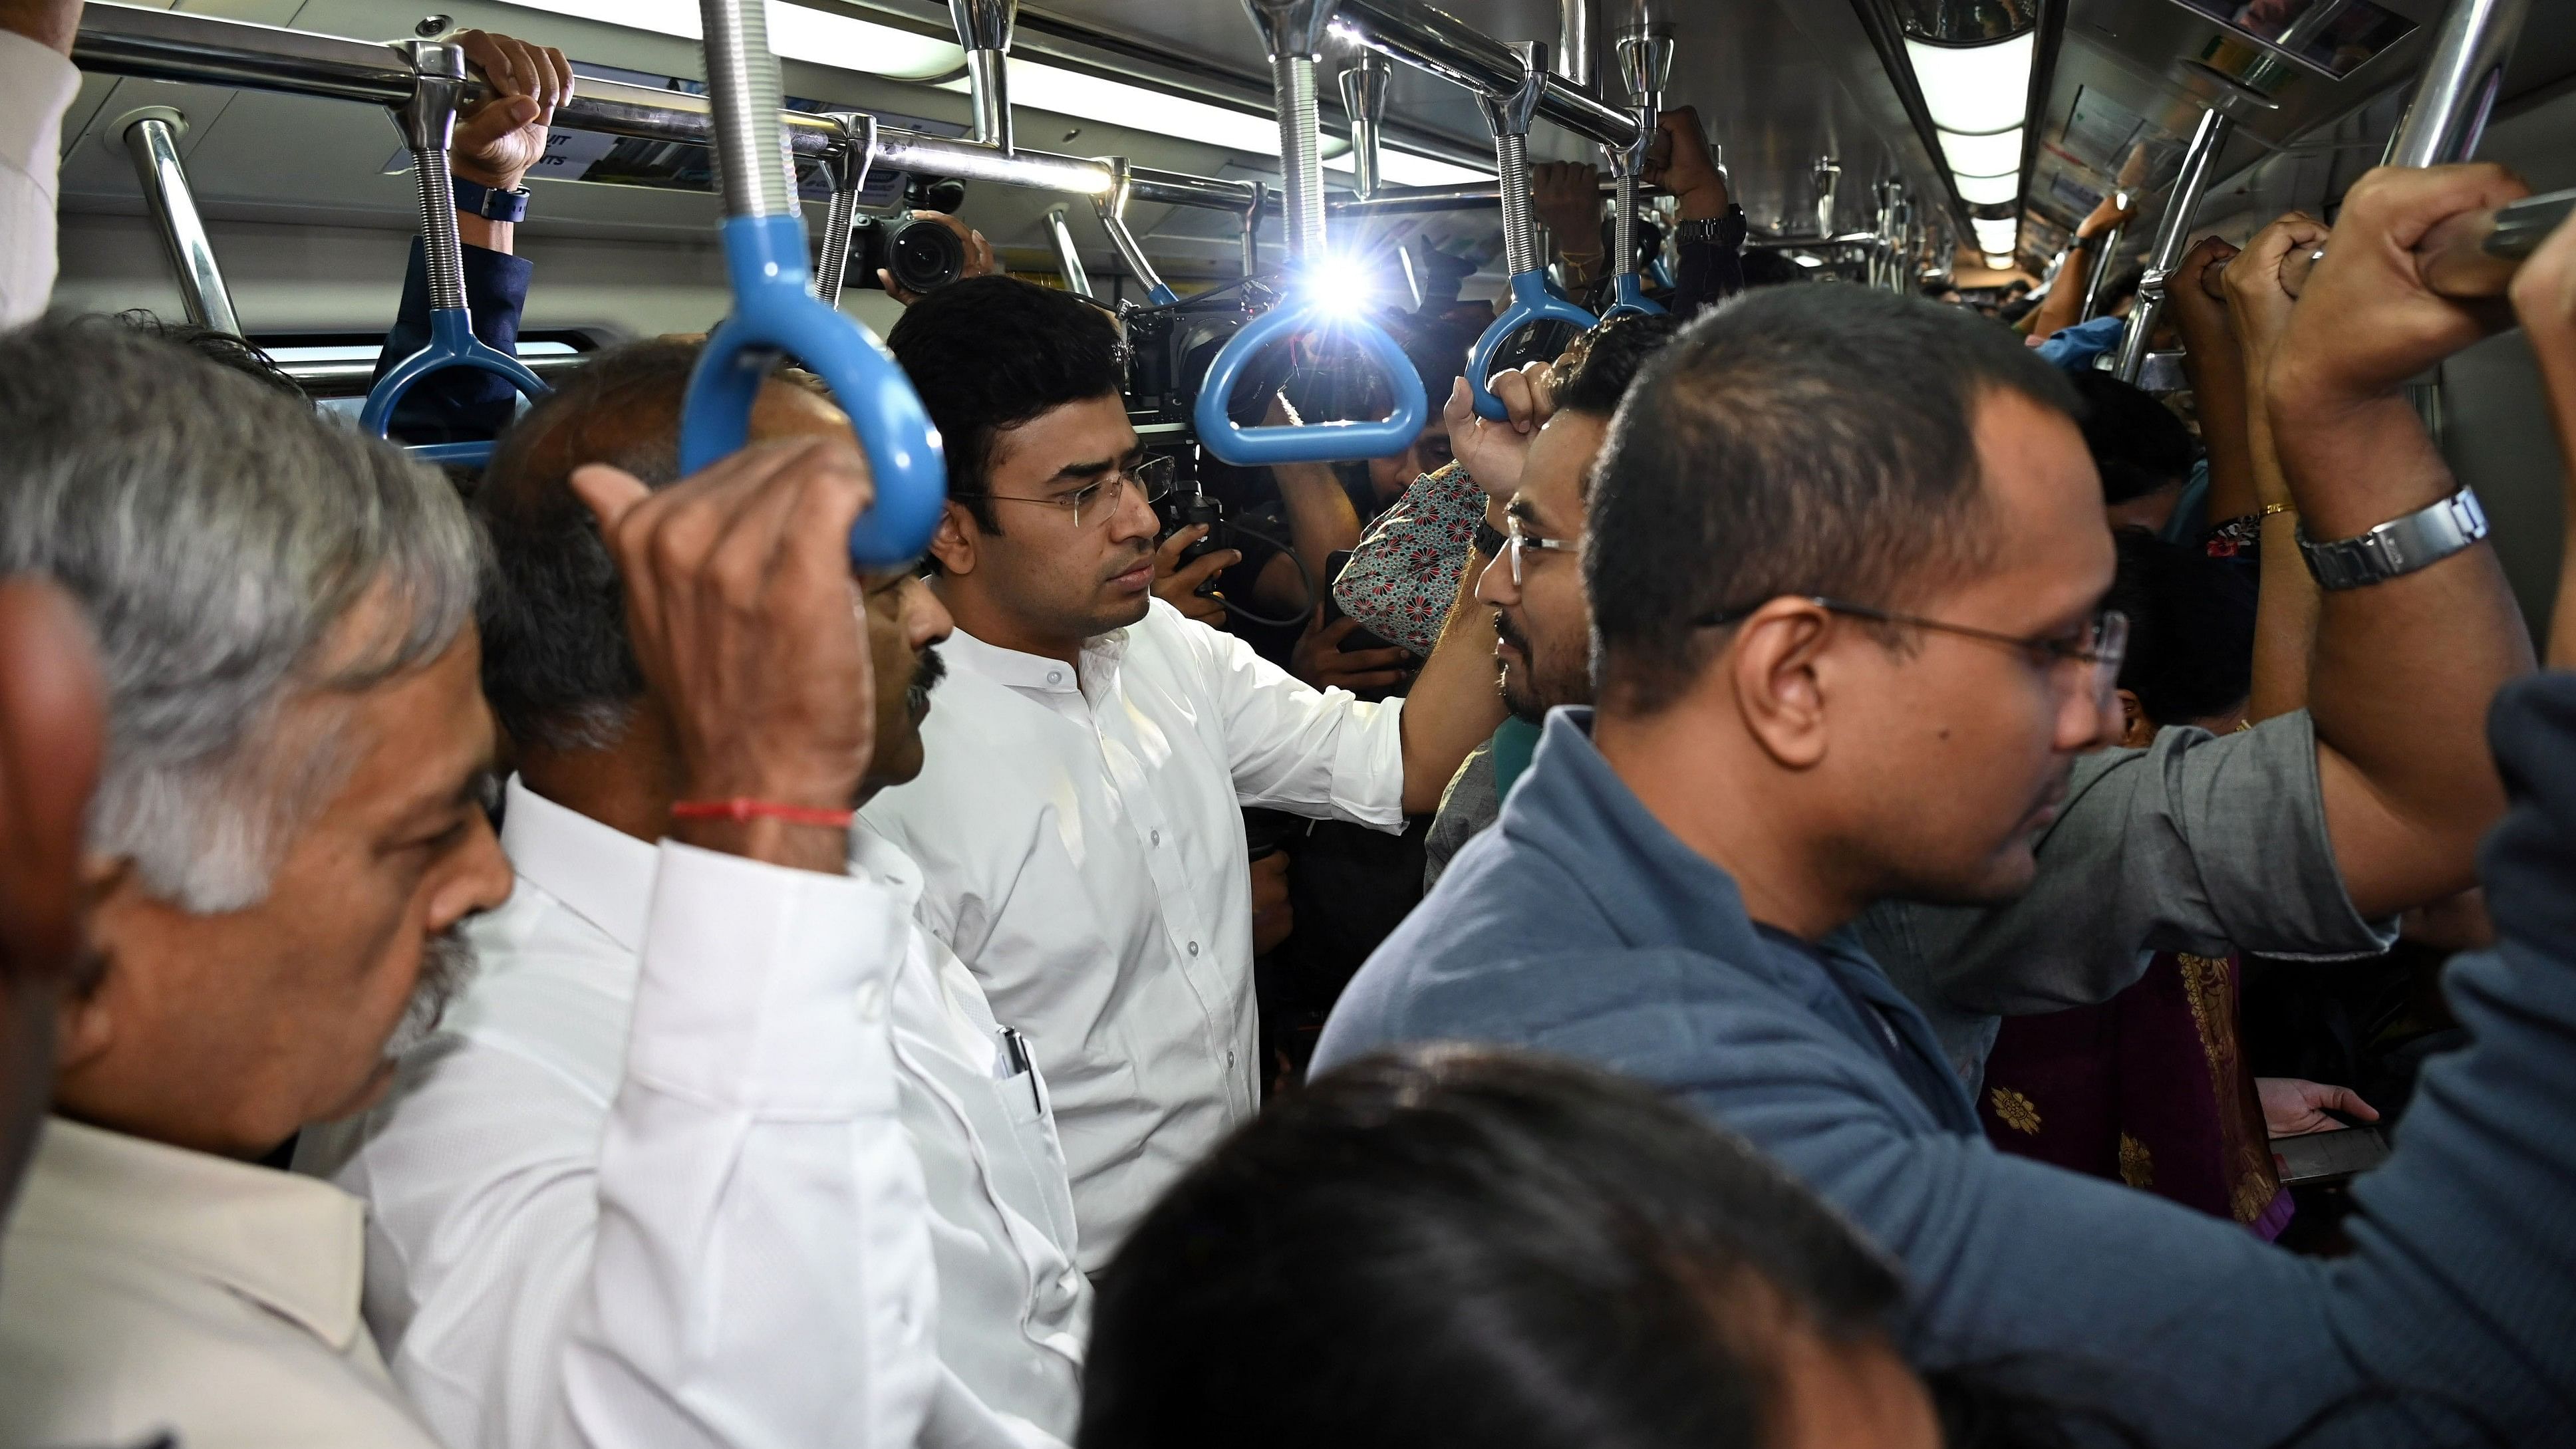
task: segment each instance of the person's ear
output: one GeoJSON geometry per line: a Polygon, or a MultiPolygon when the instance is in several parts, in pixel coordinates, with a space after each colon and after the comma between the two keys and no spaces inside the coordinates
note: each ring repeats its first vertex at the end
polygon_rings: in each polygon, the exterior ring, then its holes
{"type": "Polygon", "coordinates": [[[963,576],[974,572],[982,531],[971,510],[964,504],[952,498],[945,504],[942,518],[929,543],[928,551],[946,575],[963,576]]]}
{"type": "Polygon", "coordinates": [[[2122,731],[2119,742],[2121,746],[2131,748],[2144,748],[2152,744],[2158,728],[2144,713],[2137,695],[2129,689],[2118,689],[2116,693],[2122,720],[2122,731]]]}
{"type": "Polygon", "coordinates": [[[74,599],[50,581],[24,576],[0,582],[0,971],[58,976],[70,971],[84,951],[83,834],[104,748],[105,691],[86,619],[74,599]]]}
{"type": "Polygon", "coordinates": [[[1838,631],[1832,614],[1803,599],[1785,596],[1773,599],[1738,626],[1724,666],[1737,708],[1749,732],[1783,768],[1802,770],[1821,764],[1826,752],[1826,689],[1820,665],[1838,631]]]}

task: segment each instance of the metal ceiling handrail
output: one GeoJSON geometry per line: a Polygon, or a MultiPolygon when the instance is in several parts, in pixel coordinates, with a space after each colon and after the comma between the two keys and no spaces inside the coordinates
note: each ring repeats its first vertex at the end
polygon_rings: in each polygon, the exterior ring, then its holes
{"type": "MultiPolygon", "coordinates": [[[[399,106],[412,97],[418,81],[398,46],[216,17],[95,0],[85,6],[72,59],[89,72],[399,106]]],[[[1100,195],[1115,183],[1110,168],[1102,162],[879,126],[870,169],[902,170],[1082,195],[1100,195]]],[[[705,96],[583,77],[572,99],[556,111],[552,124],[567,130],[700,145],[710,144],[714,110],[705,96]]],[[[1136,167],[1133,200],[1244,213],[1258,203],[1259,184],[1136,167]]],[[[846,146],[848,133],[832,115],[782,109],[778,118],[788,150],[800,157],[823,158],[846,146]]],[[[471,82],[458,99],[470,106],[484,91],[471,82]]]]}
{"type": "MultiPolygon", "coordinates": [[[[1488,36],[1456,17],[1413,0],[1344,0],[1335,8],[1336,22],[1368,46],[1491,100],[1509,97],[1521,87],[1525,72],[1521,56],[1511,45],[1488,36]]],[[[1602,145],[1624,148],[1635,145],[1641,133],[1635,116],[1597,99],[1566,78],[1550,73],[1532,111],[1536,117],[1602,145]]]]}
{"type": "Polygon", "coordinates": [[[1479,416],[1498,422],[1507,417],[1506,404],[1489,389],[1488,374],[1501,346],[1529,326],[1557,321],[1585,330],[1598,322],[1590,312],[1554,294],[1548,286],[1533,213],[1526,149],[1527,129],[1548,78],[1545,43],[1527,41],[1518,51],[1523,68],[1522,83],[1512,94],[1480,98],[1495,143],[1509,302],[1468,351],[1466,374],[1472,405],[1479,416]]]}

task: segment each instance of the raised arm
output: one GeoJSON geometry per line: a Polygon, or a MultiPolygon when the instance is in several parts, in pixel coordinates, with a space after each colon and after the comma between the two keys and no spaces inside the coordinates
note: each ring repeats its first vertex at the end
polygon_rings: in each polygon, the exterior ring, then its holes
{"type": "Polygon", "coordinates": [[[2201,285],[2207,269],[2235,255],[2236,249],[2217,237],[2205,237],[2190,250],[2168,284],[2170,314],[2183,343],[2183,366],[2193,397],[2209,466],[2208,515],[2215,522],[2258,512],[2247,408],[2245,356],[2223,300],[2201,285]]]}
{"type": "Polygon", "coordinates": [[[2258,511],[2260,599],[2248,720],[2258,721],[2307,707],[2309,671],[2320,605],[2318,587],[2298,547],[2298,516],[2276,446],[2266,383],[2294,305],[2281,283],[2280,269],[2287,254],[2323,244],[2329,229],[2304,213],[2290,213],[2254,236],[2241,260],[2224,273],[2228,307],[2246,354],[2243,372],[2255,506],[2258,511]]]}
{"type": "Polygon", "coordinates": [[[2063,263],[2048,293],[2033,313],[2028,336],[2034,341],[2045,341],[2056,332],[2084,320],[2080,314],[2093,269],[2107,261],[2095,255],[2105,234],[2134,218],[2136,209],[2119,207],[2117,195],[2106,195],[2077,227],[2063,263]]]}
{"type": "Polygon", "coordinates": [[[68,60],[82,10],[81,0],[0,0],[0,330],[33,320],[44,312],[56,272],[55,214],[62,117],[77,91],[80,77],[68,60]]]}
{"type": "MultiPolygon", "coordinates": [[[[2547,392],[2552,422],[2570,466],[2565,476],[2576,499],[2576,229],[2563,224],[2517,274],[2511,300],[2537,361],[2547,392]]],[[[2548,664],[2554,669],[2576,668],[2576,503],[2571,503],[2567,518],[2559,587],[2548,638],[2548,664]]]]}
{"type": "MultiPolygon", "coordinates": [[[[2473,883],[2475,846],[2504,808],[2501,787],[2485,748],[2485,714],[2499,687],[2533,668],[2530,642],[2492,546],[2481,543],[2399,578],[2323,593],[2309,688],[2326,822],[2348,895],[2364,915],[2385,915],[2449,895],[2473,883]]],[[[2515,200],[2528,189],[2498,166],[2374,170],[2351,189],[2329,250],[2293,309],[2267,381],[2272,427],[2302,530],[2312,540],[2345,540],[2443,501],[2459,487],[2402,390],[2406,381],[2483,335],[2478,316],[2426,287],[2411,249],[2432,226],[2453,215],[2515,200]]]]}

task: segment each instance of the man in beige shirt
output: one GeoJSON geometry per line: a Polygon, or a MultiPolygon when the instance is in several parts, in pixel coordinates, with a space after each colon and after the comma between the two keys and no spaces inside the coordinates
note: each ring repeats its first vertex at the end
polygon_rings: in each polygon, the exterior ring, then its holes
{"type": "Polygon", "coordinates": [[[506,898],[512,878],[483,810],[492,745],[471,618],[480,557],[475,532],[445,479],[243,377],[103,321],[40,324],[0,339],[0,573],[43,572],[64,582],[97,625],[114,747],[88,815],[92,961],[62,998],[53,1107],[0,1253],[0,1444],[122,1444],[173,1431],[185,1445],[432,1445],[389,1379],[360,1318],[362,1206],[332,1186],[255,1165],[304,1125],[356,1110],[391,1080],[388,1039],[419,1036],[464,965],[451,928],[506,898]]]}

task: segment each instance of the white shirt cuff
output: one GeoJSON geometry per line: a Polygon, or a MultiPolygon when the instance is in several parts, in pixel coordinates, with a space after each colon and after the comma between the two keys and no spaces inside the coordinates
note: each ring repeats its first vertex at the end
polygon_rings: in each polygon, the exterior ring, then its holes
{"type": "Polygon", "coordinates": [[[1403,797],[1405,767],[1401,731],[1402,697],[1375,704],[1357,704],[1336,739],[1331,792],[1335,813],[1353,822],[1385,830],[1401,830],[1404,824],[1403,797]]]}

